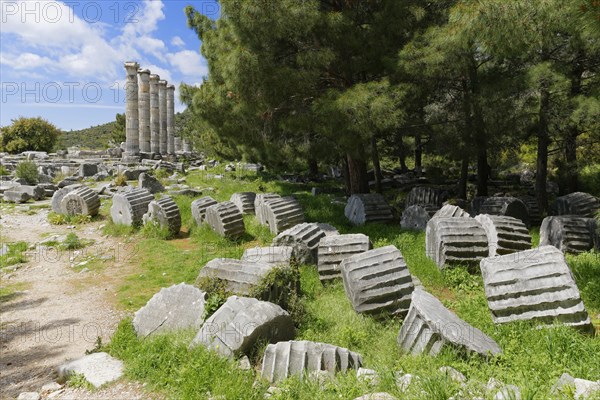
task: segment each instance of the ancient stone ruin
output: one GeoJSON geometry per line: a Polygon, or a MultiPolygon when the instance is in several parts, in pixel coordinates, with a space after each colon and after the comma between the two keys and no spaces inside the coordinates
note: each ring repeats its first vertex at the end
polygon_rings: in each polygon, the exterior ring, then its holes
{"type": "Polygon", "coordinates": [[[82,186],[66,194],[62,199],[60,203],[60,213],[66,215],[84,215],[93,216],[97,215],[101,204],[98,194],[93,190],[85,186],[82,186]]]}
{"type": "Polygon", "coordinates": [[[394,246],[388,246],[353,255],[343,260],[339,266],[342,276],[346,293],[356,312],[380,316],[396,315],[405,316],[409,308],[414,287],[411,275],[400,251],[394,246]]]}
{"type": "Polygon", "coordinates": [[[431,187],[425,186],[417,186],[412,189],[407,196],[405,202],[405,207],[407,208],[413,205],[429,205],[439,209],[443,204],[448,199],[449,195],[447,190],[440,188],[431,187]]]}
{"type": "Polygon", "coordinates": [[[315,372],[324,371],[331,376],[353,369],[359,369],[362,365],[362,356],[347,349],[328,344],[306,341],[282,341],[275,344],[268,344],[264,354],[261,371],[262,377],[272,383],[281,381],[291,376],[303,377],[315,372]]]}
{"type": "Polygon", "coordinates": [[[431,218],[431,215],[428,209],[423,205],[411,205],[403,211],[400,226],[404,229],[419,231],[425,230],[428,222],[431,218]]]}
{"type": "Polygon", "coordinates": [[[231,196],[230,201],[234,203],[240,210],[244,214],[255,214],[255,207],[254,202],[255,204],[256,193],[250,192],[238,192],[240,193],[235,193],[231,196]]]}
{"type": "Polygon", "coordinates": [[[594,248],[600,249],[600,239],[598,235],[598,223],[596,219],[576,216],[551,216],[544,219],[540,228],[540,245],[551,245],[566,253],[571,253],[575,254],[588,251],[594,248]]]}
{"type": "Polygon", "coordinates": [[[191,210],[192,216],[196,224],[200,225],[204,222],[207,208],[214,205],[219,203],[210,196],[206,196],[199,199],[194,200],[191,204],[191,210]]]}
{"type": "Polygon", "coordinates": [[[337,230],[329,224],[309,223],[301,223],[282,232],[273,239],[273,245],[283,245],[293,247],[293,255],[296,260],[301,263],[317,263],[318,259],[318,249],[320,240],[324,237],[338,234],[337,230]]]}
{"type": "Polygon", "coordinates": [[[154,200],[154,196],[144,189],[133,189],[122,193],[116,193],[113,197],[113,202],[110,211],[111,217],[114,223],[118,224],[122,224],[130,226],[137,226],[141,224],[143,220],[143,215],[147,212],[149,203],[154,200]]]}
{"type": "Polygon", "coordinates": [[[456,265],[476,265],[485,257],[489,256],[488,241],[485,231],[479,222],[472,218],[433,218],[428,222],[426,230],[426,254],[430,258],[441,268],[456,265]]]}
{"type": "Polygon", "coordinates": [[[562,252],[552,246],[542,246],[537,248],[503,256],[486,258],[480,262],[484,283],[485,291],[493,321],[499,324],[522,320],[533,320],[537,322],[551,324],[555,321],[580,328],[589,332],[594,330],[569,267],[562,252]]]}
{"type": "Polygon", "coordinates": [[[405,352],[415,354],[425,353],[434,356],[438,354],[445,346],[452,346],[458,349],[479,354],[485,356],[496,355],[502,351],[494,340],[476,328],[461,319],[449,310],[435,297],[420,288],[416,288],[412,294],[412,298],[410,308],[399,332],[397,341],[400,348],[405,352]]]}
{"type": "Polygon", "coordinates": [[[558,197],[554,205],[556,211],[556,215],[574,215],[584,217],[595,218],[600,208],[600,201],[595,197],[590,194],[582,192],[575,192],[564,196],[558,197]]]}
{"type": "Polygon", "coordinates": [[[304,222],[304,213],[301,206],[297,200],[289,197],[284,198],[262,199],[259,204],[260,210],[260,215],[259,222],[268,226],[272,234],[278,234],[283,231],[296,225],[304,222]]]}
{"type": "Polygon", "coordinates": [[[163,288],[150,299],[147,304],[136,312],[133,319],[133,325],[138,337],[145,337],[156,334],[170,332],[175,330],[192,328],[198,330],[202,326],[205,307],[206,293],[191,285],[182,283],[168,288],[163,288]]]}
{"type": "Polygon", "coordinates": [[[487,197],[479,210],[478,214],[483,214],[507,216],[513,217],[522,221],[526,226],[530,226],[529,214],[527,206],[519,199],[512,197],[487,197]]]}
{"type": "Polygon", "coordinates": [[[392,210],[381,194],[374,193],[372,194],[354,194],[349,198],[344,211],[345,215],[353,225],[363,225],[370,222],[387,222],[392,220],[393,218],[392,210]]]}
{"type": "Polygon", "coordinates": [[[489,251],[489,256],[503,255],[513,253],[531,248],[531,237],[527,228],[522,221],[512,217],[482,214],[474,217],[481,225],[485,231],[488,239],[489,251]]]}
{"type": "Polygon", "coordinates": [[[368,251],[371,247],[371,243],[368,236],[361,234],[345,234],[343,235],[333,235],[322,237],[318,245],[318,270],[321,281],[326,281],[341,277],[340,263],[351,256],[368,251]]]}
{"type": "Polygon", "coordinates": [[[228,201],[209,206],[206,210],[205,219],[212,229],[220,235],[231,238],[238,238],[245,233],[245,228],[243,216],[238,207],[233,202],[228,201]]]}
{"type": "Polygon", "coordinates": [[[290,266],[293,259],[293,247],[289,246],[272,246],[268,247],[257,247],[246,249],[243,254],[241,260],[246,262],[264,264],[275,266],[290,266]]]}
{"type": "Polygon", "coordinates": [[[154,200],[149,203],[147,212],[143,217],[144,224],[151,222],[157,223],[162,228],[167,229],[171,235],[177,235],[181,228],[181,218],[180,211],[177,205],[170,196],[165,196],[158,200],[154,200]]]}
{"type": "Polygon", "coordinates": [[[201,345],[216,352],[225,357],[231,358],[241,354],[245,354],[259,342],[275,343],[292,339],[295,334],[294,324],[289,314],[277,305],[252,298],[231,296],[204,324],[191,343],[190,347],[201,345]]]}
{"type": "Polygon", "coordinates": [[[259,223],[263,225],[268,225],[266,217],[266,209],[264,206],[267,201],[275,199],[279,199],[282,197],[277,194],[271,193],[258,193],[255,197],[254,205],[256,217],[259,223]]]}
{"type": "Polygon", "coordinates": [[[466,218],[470,217],[469,213],[464,210],[458,206],[449,204],[445,204],[443,207],[436,211],[433,217],[443,218],[454,217],[462,217],[466,218]]]}

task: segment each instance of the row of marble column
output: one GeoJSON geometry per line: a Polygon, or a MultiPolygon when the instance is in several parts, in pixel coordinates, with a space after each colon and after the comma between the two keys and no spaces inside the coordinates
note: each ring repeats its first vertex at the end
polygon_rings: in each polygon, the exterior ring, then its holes
{"type": "Polygon", "coordinates": [[[153,74],[147,69],[140,69],[138,62],[125,62],[126,74],[126,132],[125,157],[135,157],[143,153],[165,155],[173,155],[177,152],[191,152],[190,143],[175,135],[175,86],[160,79],[159,75],[153,74]]]}

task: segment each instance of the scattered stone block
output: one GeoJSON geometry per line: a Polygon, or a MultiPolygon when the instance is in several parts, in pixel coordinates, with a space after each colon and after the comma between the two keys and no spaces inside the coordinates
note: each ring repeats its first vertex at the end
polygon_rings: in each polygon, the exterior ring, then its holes
{"type": "Polygon", "coordinates": [[[566,253],[573,253],[575,254],[588,251],[594,248],[600,248],[600,239],[598,236],[598,223],[596,219],[576,216],[551,216],[544,219],[540,228],[540,245],[551,245],[566,253]]]}
{"type": "Polygon", "coordinates": [[[33,200],[38,201],[44,199],[46,194],[45,190],[42,186],[38,185],[33,186],[29,185],[23,185],[18,187],[18,189],[27,193],[33,200]]]}
{"type": "Polygon", "coordinates": [[[93,190],[85,186],[82,186],[66,194],[61,200],[60,207],[61,214],[73,216],[74,215],[81,215],[94,216],[98,214],[100,206],[100,199],[98,194],[93,190]]]}
{"type": "Polygon", "coordinates": [[[511,385],[507,385],[497,392],[494,397],[494,400],[521,400],[521,395],[520,390],[517,386],[511,385]]]}
{"type": "Polygon", "coordinates": [[[291,246],[293,249],[293,257],[300,263],[317,263],[318,257],[318,248],[320,240],[326,236],[338,234],[337,230],[330,225],[317,223],[301,223],[278,234],[273,240],[273,245],[280,245],[291,246]]]}
{"type": "Polygon", "coordinates": [[[209,196],[206,196],[199,199],[195,200],[191,203],[191,208],[192,216],[196,224],[200,225],[204,222],[207,208],[218,203],[216,200],[209,196]]]}
{"type": "Polygon", "coordinates": [[[433,215],[433,217],[443,218],[454,217],[459,217],[466,218],[470,217],[469,213],[465,211],[458,206],[454,205],[446,204],[433,215]]]}
{"type": "Polygon", "coordinates": [[[387,246],[354,255],[342,261],[340,267],[346,293],[356,312],[379,316],[396,315],[405,316],[409,308],[414,287],[410,273],[399,250],[394,246],[387,246]]]}
{"type": "Polygon", "coordinates": [[[304,214],[302,208],[296,199],[287,197],[278,199],[264,200],[261,206],[261,220],[262,218],[267,226],[268,224],[271,233],[278,234],[283,231],[296,225],[304,222],[304,214]]]}
{"type": "Polygon", "coordinates": [[[272,246],[270,247],[256,247],[245,250],[241,259],[242,261],[265,264],[275,266],[290,266],[293,259],[293,248],[290,246],[272,246]]]}
{"type": "Polygon", "coordinates": [[[3,195],[5,201],[13,203],[24,203],[30,200],[31,196],[25,191],[21,189],[21,186],[17,186],[5,191],[3,195]]]}
{"type": "Polygon", "coordinates": [[[149,204],[147,213],[143,215],[143,223],[153,222],[157,223],[162,228],[167,228],[171,235],[177,235],[181,228],[181,217],[179,208],[170,196],[165,196],[158,200],[152,200],[149,204]]]}
{"type": "Polygon", "coordinates": [[[198,330],[204,321],[203,317],[205,310],[206,293],[191,285],[182,283],[168,288],[163,288],[150,299],[146,305],[141,308],[134,314],[133,325],[138,337],[147,337],[151,335],[191,328],[198,330]]]}
{"type": "Polygon", "coordinates": [[[375,385],[375,386],[379,384],[379,378],[378,374],[375,370],[363,368],[362,367],[357,370],[356,377],[360,380],[365,382],[371,385],[375,385]]]}
{"type": "Polygon", "coordinates": [[[412,189],[406,197],[405,206],[407,208],[413,205],[422,205],[427,204],[437,206],[435,207],[440,208],[445,201],[448,200],[449,195],[447,190],[440,188],[431,187],[423,186],[417,186],[412,189]]]}
{"type": "Polygon", "coordinates": [[[341,277],[340,263],[351,256],[368,251],[371,247],[369,237],[363,234],[346,234],[344,235],[336,235],[326,236],[321,238],[318,247],[318,269],[321,282],[341,277]]]}
{"type": "Polygon", "coordinates": [[[467,378],[459,371],[449,366],[443,366],[439,368],[439,371],[444,374],[452,380],[459,383],[463,383],[467,381],[467,378]]]}
{"type": "Polygon", "coordinates": [[[531,237],[527,228],[522,221],[512,217],[482,214],[474,217],[481,225],[485,231],[487,236],[489,247],[489,257],[514,253],[519,251],[526,250],[531,248],[531,237]]]}
{"type": "Polygon", "coordinates": [[[375,193],[373,194],[354,194],[349,198],[345,208],[345,215],[353,225],[363,225],[370,222],[387,222],[392,220],[393,218],[392,210],[381,194],[375,193]]]}
{"type": "Polygon", "coordinates": [[[18,395],[17,400],[40,400],[41,398],[40,394],[37,392],[23,392],[18,395]]]}
{"type": "Polygon", "coordinates": [[[256,217],[259,223],[263,225],[268,225],[266,218],[264,205],[267,201],[275,199],[279,199],[282,197],[277,194],[273,193],[258,193],[255,197],[254,205],[256,217]]]}
{"type": "Polygon", "coordinates": [[[385,392],[378,392],[377,393],[367,394],[356,398],[353,400],[397,400],[397,398],[385,392]]]}
{"type": "Polygon", "coordinates": [[[425,230],[427,223],[431,218],[430,214],[424,205],[412,205],[405,209],[402,214],[400,226],[404,229],[419,231],[425,230]]]}
{"type": "Polygon", "coordinates": [[[232,238],[238,238],[244,234],[245,228],[243,216],[235,204],[229,201],[225,201],[211,206],[206,209],[205,218],[206,221],[212,228],[216,232],[221,236],[232,238]]]}
{"type": "Polygon", "coordinates": [[[55,191],[52,198],[51,203],[52,209],[54,212],[59,214],[62,213],[61,206],[62,199],[69,193],[84,186],[79,184],[72,185],[66,186],[55,191]]]}
{"type": "Polygon", "coordinates": [[[485,291],[493,321],[498,324],[522,320],[532,320],[542,323],[550,324],[556,321],[585,330],[593,330],[589,316],[581,299],[579,291],[562,252],[553,246],[542,246],[537,248],[503,256],[487,258],[481,261],[481,270],[484,282],[485,291]]]}
{"type": "Polygon", "coordinates": [[[123,364],[120,360],[116,359],[104,352],[100,352],[87,355],[81,358],[64,364],[58,367],[58,372],[60,381],[66,380],[68,376],[74,373],[83,375],[87,381],[97,388],[105,384],[119,379],[123,374],[123,364]]]}
{"type": "Polygon", "coordinates": [[[79,167],[79,176],[83,178],[87,177],[91,177],[98,173],[98,165],[96,164],[86,163],[82,163],[79,167]]]}
{"type": "Polygon", "coordinates": [[[557,215],[575,215],[584,217],[595,218],[600,208],[600,201],[591,194],[582,192],[576,192],[563,196],[557,198],[555,204],[557,215]]]}
{"type": "Polygon", "coordinates": [[[519,198],[526,206],[528,210],[530,223],[533,226],[539,226],[542,221],[542,214],[540,210],[536,197],[527,195],[519,197],[519,198]]]}
{"type": "Polygon", "coordinates": [[[216,352],[225,357],[231,358],[243,354],[247,354],[259,342],[275,343],[292,339],[295,334],[294,324],[289,314],[277,305],[252,298],[231,296],[204,324],[190,345],[190,347],[201,345],[216,352]]]}
{"type": "Polygon", "coordinates": [[[530,226],[529,214],[527,206],[520,199],[512,197],[487,197],[479,210],[478,214],[500,215],[505,216],[510,216],[520,220],[527,226],[530,226]]]}
{"type": "Polygon", "coordinates": [[[563,373],[552,389],[552,394],[560,398],[561,393],[563,396],[569,393],[574,389],[573,397],[577,400],[581,399],[596,398],[593,396],[600,394],[600,380],[596,382],[593,381],[576,378],[567,373],[563,373]]]}
{"type": "Polygon", "coordinates": [[[139,175],[138,181],[139,183],[138,187],[148,190],[150,193],[154,194],[165,191],[165,189],[161,182],[150,174],[144,172],[139,175]]]}
{"type": "Polygon", "coordinates": [[[78,178],[72,177],[68,177],[59,182],[57,185],[59,188],[63,188],[69,186],[78,184],[80,180],[78,178]]]}
{"type": "Polygon", "coordinates": [[[254,204],[256,196],[256,193],[252,192],[238,192],[240,193],[235,193],[231,196],[230,201],[234,203],[240,210],[244,214],[255,214],[255,208],[254,204]]]}
{"type": "Polygon", "coordinates": [[[143,220],[143,215],[147,212],[149,203],[154,200],[154,196],[145,189],[134,189],[119,193],[116,193],[113,197],[113,202],[110,211],[113,222],[117,224],[122,224],[130,226],[136,226],[141,224],[143,220]]]}
{"type": "Polygon", "coordinates": [[[478,221],[472,218],[433,218],[428,223],[426,229],[426,254],[430,258],[441,268],[458,265],[469,265],[478,264],[483,258],[488,256],[489,252],[487,236],[485,231],[478,221]]]}
{"type": "Polygon", "coordinates": [[[499,354],[501,350],[495,341],[476,328],[470,325],[458,317],[444,306],[436,297],[417,287],[412,294],[411,306],[398,335],[398,346],[406,352],[414,354],[426,353],[435,356],[447,345],[486,356],[499,354]]]}
{"type": "Polygon", "coordinates": [[[262,377],[272,383],[281,381],[291,376],[297,376],[301,378],[315,371],[326,371],[331,377],[340,372],[344,373],[351,369],[359,369],[362,365],[362,357],[358,354],[347,349],[324,343],[305,341],[284,341],[268,345],[264,354],[261,372],[262,377]]]}

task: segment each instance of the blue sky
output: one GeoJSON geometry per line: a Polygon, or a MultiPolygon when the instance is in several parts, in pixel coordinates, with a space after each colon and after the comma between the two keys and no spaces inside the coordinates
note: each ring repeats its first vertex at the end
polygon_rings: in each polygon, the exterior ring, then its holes
{"type": "MultiPolygon", "coordinates": [[[[11,120],[20,116],[30,117],[41,116],[63,130],[80,129],[112,121],[117,113],[125,112],[124,61],[135,61],[177,86],[182,82],[199,85],[207,74],[206,62],[199,53],[200,42],[196,34],[187,27],[184,9],[188,4],[214,19],[219,15],[218,4],[213,0],[186,1],[174,0],[72,0],[0,0],[0,126],[9,125],[11,120]]],[[[176,109],[181,112],[185,107],[176,101],[176,109]]]]}

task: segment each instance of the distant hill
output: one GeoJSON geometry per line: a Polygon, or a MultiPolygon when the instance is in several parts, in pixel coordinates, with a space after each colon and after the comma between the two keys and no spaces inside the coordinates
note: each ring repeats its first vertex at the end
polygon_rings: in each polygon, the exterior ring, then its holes
{"type": "Polygon", "coordinates": [[[63,131],[63,134],[59,138],[56,145],[56,149],[67,149],[68,147],[77,146],[88,149],[105,149],[109,147],[109,142],[111,138],[111,134],[115,126],[116,122],[115,121],[104,124],[80,130],[72,131],[63,131]]]}

